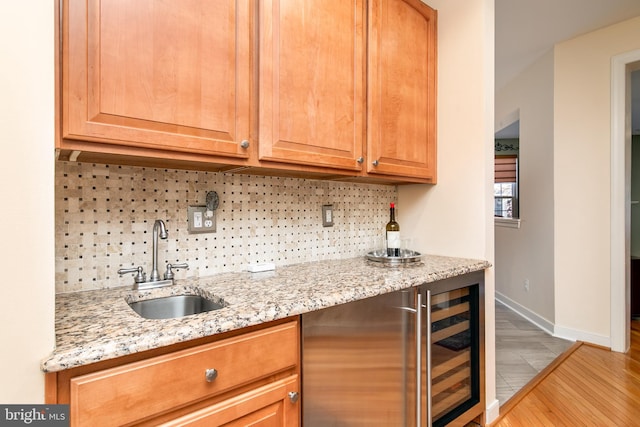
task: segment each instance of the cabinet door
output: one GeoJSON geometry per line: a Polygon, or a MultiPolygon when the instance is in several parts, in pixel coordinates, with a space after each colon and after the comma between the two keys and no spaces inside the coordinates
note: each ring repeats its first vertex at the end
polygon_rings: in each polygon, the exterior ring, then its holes
{"type": "Polygon", "coordinates": [[[62,137],[68,140],[82,140],[126,146],[150,148],[244,158],[248,156],[247,150],[241,147],[241,141],[249,139],[251,65],[251,4],[249,0],[227,1],[185,0],[177,1],[131,0],[63,0],[62,59],[62,137]]]}
{"type": "Polygon", "coordinates": [[[418,0],[370,0],[369,5],[368,86],[367,173],[422,178],[427,182],[435,183],[436,179],[436,12],[418,0]]]}
{"type": "Polygon", "coordinates": [[[164,427],[190,426],[188,427],[208,426],[243,427],[249,426],[256,427],[294,427],[299,425],[300,401],[289,397],[289,393],[299,393],[299,378],[295,375],[290,377],[280,380],[195,412],[162,425],[164,427]]]}
{"type": "Polygon", "coordinates": [[[260,48],[259,155],[262,160],[354,170],[360,170],[364,136],[364,82],[365,78],[364,35],[365,9],[364,0],[305,0],[293,1],[265,0],[260,2],[260,48]]]}

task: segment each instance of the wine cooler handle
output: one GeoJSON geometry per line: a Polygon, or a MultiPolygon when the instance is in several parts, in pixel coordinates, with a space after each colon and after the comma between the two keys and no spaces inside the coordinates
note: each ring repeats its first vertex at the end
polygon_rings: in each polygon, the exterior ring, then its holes
{"type": "Polygon", "coordinates": [[[432,427],[432,353],[432,347],[431,343],[432,335],[432,329],[431,324],[432,320],[431,311],[431,291],[427,289],[426,294],[426,370],[426,387],[427,427],[432,427]]]}
{"type": "MultiPolygon", "coordinates": [[[[415,311],[416,315],[415,319],[416,341],[416,415],[416,421],[415,425],[418,427],[422,427],[422,368],[421,370],[422,362],[422,297],[422,293],[418,289],[416,299],[416,309],[415,311]]],[[[428,340],[427,342],[427,348],[428,346],[428,340]]]]}

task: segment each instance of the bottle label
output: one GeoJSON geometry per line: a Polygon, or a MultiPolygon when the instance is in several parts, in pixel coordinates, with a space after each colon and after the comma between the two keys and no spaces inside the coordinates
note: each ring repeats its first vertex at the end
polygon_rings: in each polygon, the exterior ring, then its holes
{"type": "Polygon", "coordinates": [[[387,236],[387,248],[396,249],[400,249],[401,244],[400,233],[399,231],[388,231],[386,232],[387,236]]]}

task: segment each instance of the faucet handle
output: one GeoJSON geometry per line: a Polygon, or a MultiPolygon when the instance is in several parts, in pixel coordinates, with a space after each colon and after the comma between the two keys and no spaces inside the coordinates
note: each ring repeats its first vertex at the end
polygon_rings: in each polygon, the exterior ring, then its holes
{"type": "Polygon", "coordinates": [[[183,268],[188,269],[189,267],[187,263],[183,263],[179,264],[167,264],[166,268],[166,272],[164,274],[164,279],[166,280],[170,280],[174,279],[174,274],[173,269],[178,269],[183,268]]]}
{"type": "Polygon", "coordinates": [[[138,267],[130,268],[123,268],[118,270],[118,274],[121,275],[129,273],[136,273],[134,277],[134,282],[137,283],[144,283],[146,280],[146,275],[143,271],[143,267],[139,266],[138,267]]]}

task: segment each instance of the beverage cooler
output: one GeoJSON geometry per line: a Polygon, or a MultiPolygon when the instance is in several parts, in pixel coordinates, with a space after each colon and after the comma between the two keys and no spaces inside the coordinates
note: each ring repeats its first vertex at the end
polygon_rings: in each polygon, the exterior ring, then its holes
{"type": "Polygon", "coordinates": [[[481,359],[480,305],[479,301],[480,285],[476,284],[453,290],[441,292],[437,289],[429,289],[425,287],[418,292],[419,303],[424,302],[426,316],[422,325],[424,333],[422,347],[428,354],[422,357],[424,381],[424,396],[421,407],[424,408],[426,421],[420,424],[428,426],[443,426],[456,419],[468,410],[481,403],[481,382],[480,373],[484,371],[481,367],[481,359]]]}
{"type": "Polygon", "coordinates": [[[481,271],[439,281],[302,315],[302,414],[304,427],[323,426],[401,426],[416,427],[443,426],[453,422],[463,425],[481,415],[484,410],[483,307],[484,272],[481,271]]]}

